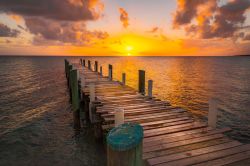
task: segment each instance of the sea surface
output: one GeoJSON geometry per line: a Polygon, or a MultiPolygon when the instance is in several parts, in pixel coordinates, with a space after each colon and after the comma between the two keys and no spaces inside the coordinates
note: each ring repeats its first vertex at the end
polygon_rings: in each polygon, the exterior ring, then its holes
{"type": "MultiPolygon", "coordinates": [[[[72,114],[70,107],[68,93],[64,71],[64,60],[66,57],[2,57],[0,59],[0,165],[105,165],[106,162],[104,149],[101,144],[92,139],[92,130],[85,127],[80,135],[76,136],[72,126],[72,114]]],[[[138,77],[138,69],[146,70],[146,80],[153,79],[153,95],[163,100],[167,100],[173,105],[180,106],[186,109],[197,118],[207,121],[208,105],[209,99],[216,98],[219,103],[219,127],[229,127],[233,129],[229,136],[242,142],[250,143],[250,57],[239,57],[81,57],[92,61],[97,60],[104,70],[104,75],[107,75],[108,64],[113,64],[114,79],[121,80],[122,73],[126,73],[126,84],[137,89],[138,77]]],[[[73,61],[79,62],[79,57],[67,57],[73,61]]]]}

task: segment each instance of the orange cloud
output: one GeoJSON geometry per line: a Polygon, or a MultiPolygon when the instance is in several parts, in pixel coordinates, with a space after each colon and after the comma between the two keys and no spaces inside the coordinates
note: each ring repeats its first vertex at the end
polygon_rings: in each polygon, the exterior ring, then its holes
{"type": "Polygon", "coordinates": [[[120,20],[122,23],[124,28],[127,28],[129,25],[129,18],[128,14],[125,9],[121,8],[119,8],[120,16],[120,20]]]}

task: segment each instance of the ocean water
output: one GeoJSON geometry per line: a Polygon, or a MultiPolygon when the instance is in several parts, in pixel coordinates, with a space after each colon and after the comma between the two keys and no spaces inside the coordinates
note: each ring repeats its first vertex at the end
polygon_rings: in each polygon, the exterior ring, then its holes
{"type": "MultiPolygon", "coordinates": [[[[65,57],[0,57],[0,165],[104,165],[105,161],[104,149],[101,144],[92,139],[92,130],[85,127],[79,136],[75,136],[70,109],[67,87],[64,72],[64,61],[65,57]]],[[[181,106],[186,109],[196,117],[205,121],[207,116],[208,106],[208,99],[213,98],[218,99],[220,108],[219,111],[219,121],[218,123],[220,127],[230,127],[234,130],[228,136],[243,142],[250,143],[250,57],[87,57],[84,59],[93,61],[97,60],[104,70],[104,75],[107,75],[108,64],[113,64],[114,79],[121,80],[122,72],[126,73],[127,80],[127,84],[132,87],[137,89],[138,75],[138,70],[142,69],[146,71],[146,80],[152,79],[154,81],[153,90],[153,95],[163,100],[167,100],[173,105],[181,106]]],[[[79,62],[79,57],[69,57],[72,61],[79,62]]]]}

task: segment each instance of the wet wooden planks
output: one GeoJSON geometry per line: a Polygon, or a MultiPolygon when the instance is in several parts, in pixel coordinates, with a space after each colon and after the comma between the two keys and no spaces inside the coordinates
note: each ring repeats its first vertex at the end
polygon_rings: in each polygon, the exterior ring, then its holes
{"type": "Polygon", "coordinates": [[[173,107],[168,103],[155,98],[150,98],[137,93],[137,91],[116,81],[111,81],[106,77],[104,77],[86,68],[83,68],[77,64],[74,65],[79,69],[81,77],[84,78],[85,87],[82,87],[82,90],[85,95],[89,94],[88,86],[91,84],[95,84],[96,88],[96,96],[101,105],[96,107],[96,112],[103,118],[102,130],[107,131],[114,127],[114,112],[117,107],[121,107],[124,108],[126,122],[140,123],[144,129],[143,152],[143,157],[146,165],[164,166],[163,165],[169,166],[174,165],[174,166],[193,165],[202,166],[209,165],[235,165],[249,165],[250,157],[250,145],[246,145],[228,138],[223,133],[231,130],[229,128],[219,129],[213,129],[208,127],[206,123],[199,122],[193,119],[191,115],[184,110],[178,107],[173,107]]]}

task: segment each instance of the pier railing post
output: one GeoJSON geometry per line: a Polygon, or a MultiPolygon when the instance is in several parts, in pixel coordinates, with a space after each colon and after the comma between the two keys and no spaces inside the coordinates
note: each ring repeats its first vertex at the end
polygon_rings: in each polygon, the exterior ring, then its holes
{"type": "Polygon", "coordinates": [[[96,101],[95,100],[95,85],[94,84],[90,84],[89,87],[89,96],[90,100],[89,105],[89,116],[91,123],[93,122],[93,118],[92,107],[92,102],[96,101]]]}
{"type": "Polygon", "coordinates": [[[153,96],[153,90],[152,92],[153,88],[153,80],[148,80],[148,95],[151,99],[153,96]]]}
{"type": "Polygon", "coordinates": [[[103,73],[102,66],[100,66],[100,74],[102,77],[103,73]]]}
{"type": "Polygon", "coordinates": [[[138,85],[138,89],[139,93],[142,93],[140,94],[145,95],[145,71],[143,70],[139,70],[139,74],[138,85]]]}
{"type": "Polygon", "coordinates": [[[98,61],[95,61],[95,72],[98,72],[98,61]]]}
{"type": "Polygon", "coordinates": [[[78,71],[76,69],[72,69],[74,70],[71,70],[70,74],[71,86],[72,98],[73,114],[74,124],[74,128],[78,130],[81,128],[80,121],[80,104],[78,84],[78,71]]]}
{"type": "Polygon", "coordinates": [[[126,73],[122,73],[122,85],[126,85],[126,73]]]}
{"type": "Polygon", "coordinates": [[[138,124],[126,123],[114,128],[108,133],[107,140],[107,165],[110,166],[143,166],[142,152],[143,128],[138,124]]]}
{"type": "Polygon", "coordinates": [[[88,60],[88,69],[91,70],[91,62],[92,61],[88,60]]]}
{"type": "Polygon", "coordinates": [[[218,101],[215,99],[211,99],[209,100],[209,104],[208,119],[208,126],[214,128],[216,128],[217,121],[218,111],[218,101]]]}
{"type": "Polygon", "coordinates": [[[109,71],[108,69],[109,73],[108,74],[109,80],[112,80],[113,78],[113,66],[109,64],[109,69],[108,67],[109,71]]]}

